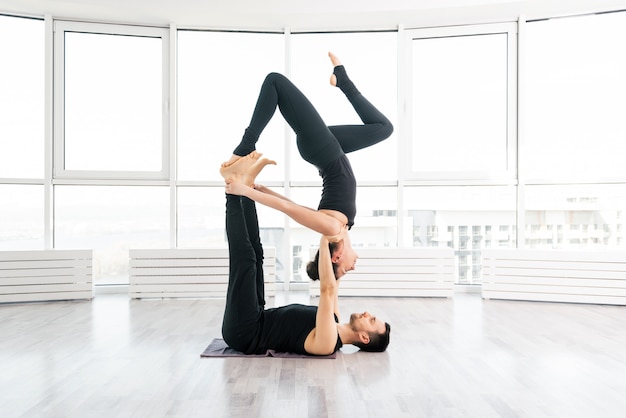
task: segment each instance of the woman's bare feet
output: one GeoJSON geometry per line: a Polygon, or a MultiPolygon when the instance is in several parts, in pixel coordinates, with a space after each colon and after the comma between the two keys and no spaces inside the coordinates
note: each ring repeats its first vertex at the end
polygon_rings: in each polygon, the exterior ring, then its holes
{"type": "Polygon", "coordinates": [[[238,156],[234,156],[227,162],[222,164],[220,168],[220,173],[224,179],[239,182],[248,186],[252,187],[257,176],[266,165],[271,164],[276,164],[275,161],[265,158],[261,158],[262,154],[253,150],[253,152],[243,157],[238,156]]]}
{"type": "MultiPolygon", "coordinates": [[[[339,65],[342,65],[340,60],[331,52],[329,50],[328,55],[329,57],[333,66],[333,68],[339,65]]],[[[337,80],[335,74],[333,73],[330,78],[330,83],[333,87],[337,85],[337,80]]]]}

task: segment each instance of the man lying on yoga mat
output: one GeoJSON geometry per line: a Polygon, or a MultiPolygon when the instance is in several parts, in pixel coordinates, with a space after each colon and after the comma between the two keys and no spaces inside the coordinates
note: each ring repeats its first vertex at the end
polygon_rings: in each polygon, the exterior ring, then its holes
{"type": "MultiPolygon", "coordinates": [[[[264,353],[268,350],[314,355],[327,355],[335,352],[344,344],[352,344],[365,351],[383,352],[389,344],[390,325],[367,312],[351,314],[349,323],[339,324],[338,301],[338,290],[339,280],[335,279],[327,237],[321,237],[318,266],[320,274],[320,294],[318,306],[292,304],[275,308],[265,309],[264,291],[263,252],[260,236],[255,202],[249,198],[226,193],[226,230],[229,249],[229,280],[222,329],[223,340],[233,349],[249,354],[264,353]]],[[[226,180],[227,185],[234,180],[232,176],[226,180]]],[[[258,159],[260,154],[248,157],[258,159]]]]}

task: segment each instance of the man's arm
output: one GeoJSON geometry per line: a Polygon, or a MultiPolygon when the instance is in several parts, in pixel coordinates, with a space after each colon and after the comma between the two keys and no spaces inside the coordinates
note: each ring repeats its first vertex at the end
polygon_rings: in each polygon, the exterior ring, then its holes
{"type": "Polygon", "coordinates": [[[337,318],[338,321],[341,322],[341,319],[339,311],[339,303],[338,296],[339,292],[338,291],[340,283],[341,278],[337,278],[339,279],[336,279],[336,285],[337,291],[335,292],[334,305],[334,313],[337,318]]]}
{"type": "Polygon", "coordinates": [[[305,349],[309,354],[324,355],[331,354],[334,350],[336,345],[338,336],[337,325],[334,318],[337,301],[337,282],[333,270],[327,237],[322,237],[320,241],[319,265],[320,285],[320,296],[316,319],[316,327],[309,335],[305,341],[305,349]]]}

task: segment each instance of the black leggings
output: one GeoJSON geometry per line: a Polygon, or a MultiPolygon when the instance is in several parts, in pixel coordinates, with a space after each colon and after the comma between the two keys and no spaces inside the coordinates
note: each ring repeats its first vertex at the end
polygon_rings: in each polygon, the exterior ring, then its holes
{"type": "Polygon", "coordinates": [[[247,352],[250,347],[255,347],[259,338],[261,326],[261,318],[265,307],[264,292],[263,251],[260,239],[258,221],[255,203],[246,197],[226,194],[226,229],[229,251],[229,280],[225,310],[222,326],[222,334],[225,341],[230,347],[238,351],[247,352]]]}
{"type": "Polygon", "coordinates": [[[343,66],[336,66],[334,72],[337,78],[337,85],[344,93],[363,122],[363,125],[349,125],[327,126],[305,95],[286,77],[277,73],[271,73],[265,78],[249,125],[245,132],[241,142],[234,151],[235,155],[244,156],[255,150],[259,136],[271,119],[277,106],[284,118],[296,133],[298,149],[303,159],[321,169],[344,154],[371,146],[389,137],[393,131],[393,127],[389,120],[360,93],[348,77],[343,66]]]}

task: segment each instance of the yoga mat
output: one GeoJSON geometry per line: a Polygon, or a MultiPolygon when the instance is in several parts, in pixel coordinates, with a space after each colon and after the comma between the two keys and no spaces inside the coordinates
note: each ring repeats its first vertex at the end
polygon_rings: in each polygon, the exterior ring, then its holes
{"type": "Polygon", "coordinates": [[[257,357],[294,358],[330,359],[336,358],[336,352],[330,355],[322,356],[307,355],[287,352],[279,352],[272,350],[267,350],[267,352],[263,354],[247,354],[234,350],[227,345],[222,338],[215,338],[204,351],[200,356],[210,358],[239,357],[245,357],[250,358],[257,357]]]}

